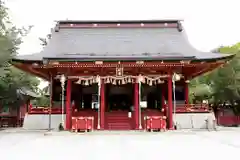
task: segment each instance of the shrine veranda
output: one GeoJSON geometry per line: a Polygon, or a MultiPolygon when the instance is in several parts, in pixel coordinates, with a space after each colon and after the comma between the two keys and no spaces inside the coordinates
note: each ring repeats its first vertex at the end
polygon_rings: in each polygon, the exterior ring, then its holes
{"type": "Polygon", "coordinates": [[[108,130],[137,130],[146,128],[145,121],[147,117],[161,116],[166,118],[168,129],[172,129],[179,123],[180,128],[200,128],[205,126],[206,118],[214,119],[214,116],[209,109],[207,104],[190,104],[188,84],[190,80],[223,65],[228,61],[232,59],[234,55],[198,51],[190,45],[180,20],[164,20],[150,21],[144,20],[142,21],[59,21],[52,30],[51,37],[46,47],[39,53],[28,55],[18,55],[13,60],[13,64],[18,68],[42,78],[50,82],[50,98],[51,102],[49,108],[35,108],[29,107],[28,113],[25,117],[26,126],[42,126],[42,128],[48,127],[47,122],[51,114],[53,128],[57,127],[59,123],[64,122],[64,127],[67,131],[72,129],[72,117],[81,116],[88,116],[93,117],[93,125],[94,129],[108,130]],[[44,124],[38,125],[40,116],[44,119],[44,124]]]}

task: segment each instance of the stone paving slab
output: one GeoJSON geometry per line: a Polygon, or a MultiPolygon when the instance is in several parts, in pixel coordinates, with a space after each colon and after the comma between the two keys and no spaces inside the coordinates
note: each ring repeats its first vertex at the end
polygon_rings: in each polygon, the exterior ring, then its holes
{"type": "Polygon", "coordinates": [[[182,159],[186,160],[219,159],[229,159],[229,156],[236,157],[240,148],[240,139],[239,128],[223,128],[226,130],[214,131],[210,132],[205,130],[205,131],[182,130],[159,133],[155,132],[152,133],[135,131],[98,131],[90,133],[83,133],[79,134],[68,132],[59,132],[53,131],[49,132],[45,131],[28,131],[20,129],[8,129],[0,132],[0,154],[2,159],[7,160],[15,160],[22,157],[25,160],[37,160],[50,159],[55,160],[78,159],[97,160],[102,159],[106,160],[110,159],[119,160],[135,160],[158,159],[171,160],[182,159]]]}

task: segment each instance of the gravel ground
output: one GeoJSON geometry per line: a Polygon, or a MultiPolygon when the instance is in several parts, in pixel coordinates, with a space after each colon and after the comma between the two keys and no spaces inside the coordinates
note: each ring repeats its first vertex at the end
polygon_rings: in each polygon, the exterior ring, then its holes
{"type": "Polygon", "coordinates": [[[190,130],[172,131],[161,133],[152,133],[132,131],[105,131],[89,133],[83,133],[79,134],[66,132],[47,132],[42,130],[36,131],[29,131],[21,129],[7,129],[0,132],[0,154],[2,159],[7,160],[13,160],[22,158],[25,160],[44,160],[49,159],[53,160],[58,159],[86,159],[93,160],[97,159],[114,160],[122,159],[126,160],[143,159],[162,159],[166,160],[181,159],[188,160],[193,159],[197,160],[208,159],[228,159],[226,158],[237,156],[238,151],[240,151],[240,128],[219,128],[218,131],[196,131],[190,130]]]}

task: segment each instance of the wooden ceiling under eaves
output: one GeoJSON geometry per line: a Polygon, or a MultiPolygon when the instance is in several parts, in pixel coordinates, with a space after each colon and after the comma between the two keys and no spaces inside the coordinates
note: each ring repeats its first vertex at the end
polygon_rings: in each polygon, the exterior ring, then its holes
{"type": "MultiPolygon", "coordinates": [[[[224,64],[223,60],[222,62],[202,63],[195,63],[194,65],[186,64],[181,66],[179,65],[171,65],[173,66],[167,65],[156,66],[151,67],[147,66],[137,67],[123,67],[123,71],[124,75],[140,75],[138,74],[145,75],[165,75],[170,73],[171,72],[175,72],[183,75],[188,80],[207,72],[211,71],[220,66],[224,64]]],[[[27,72],[44,79],[49,80],[51,75],[54,76],[58,75],[63,74],[71,76],[89,76],[98,75],[103,76],[110,75],[115,76],[116,74],[116,67],[82,67],[64,66],[47,67],[39,66],[35,66],[31,64],[17,63],[19,64],[15,64],[16,67],[22,70],[27,72]]]]}

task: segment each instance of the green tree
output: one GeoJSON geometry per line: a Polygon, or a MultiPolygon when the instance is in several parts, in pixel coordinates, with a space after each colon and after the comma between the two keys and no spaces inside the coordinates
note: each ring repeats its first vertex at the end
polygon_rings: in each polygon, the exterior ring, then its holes
{"type": "Polygon", "coordinates": [[[42,46],[45,47],[48,43],[48,42],[51,38],[51,34],[49,34],[45,37],[47,38],[44,38],[40,37],[39,39],[42,46]]]}
{"type": "Polygon", "coordinates": [[[45,96],[46,95],[41,95],[41,97],[37,98],[30,102],[35,106],[45,107],[49,107],[50,103],[50,101],[49,97],[45,96]]]}
{"type": "Polygon", "coordinates": [[[193,101],[206,99],[210,101],[210,103],[214,104],[214,106],[219,106],[219,104],[230,104],[235,112],[236,113],[238,113],[240,106],[239,108],[240,96],[240,43],[238,43],[232,46],[227,46],[218,48],[216,51],[222,53],[235,54],[236,56],[229,62],[215,70],[214,71],[199,77],[191,81],[191,86],[190,84],[191,91],[196,93],[196,95],[192,95],[191,97],[193,101]]]}
{"type": "Polygon", "coordinates": [[[49,86],[48,86],[44,87],[44,88],[40,90],[40,97],[36,99],[33,101],[32,100],[32,104],[36,106],[49,107],[50,103],[49,92],[49,86]]]}
{"type": "Polygon", "coordinates": [[[19,46],[22,42],[22,37],[28,34],[31,29],[33,26],[18,28],[12,24],[9,18],[8,14],[8,10],[4,3],[5,2],[0,1],[0,67],[4,67],[4,66],[9,64],[7,63],[11,60],[12,56],[16,55],[17,51],[19,48],[19,46]]]}
{"type": "Polygon", "coordinates": [[[23,36],[27,35],[30,30],[32,26],[26,28],[22,27],[23,28],[18,28],[11,23],[10,19],[8,16],[8,10],[5,5],[1,0],[0,3],[0,107],[3,106],[9,106],[18,103],[17,89],[22,87],[26,87],[33,90],[33,91],[37,91],[37,87],[39,83],[39,80],[34,77],[30,76],[30,75],[19,70],[12,66],[10,62],[11,62],[12,57],[16,55],[19,48],[19,46],[22,42],[22,40],[23,36]]]}

